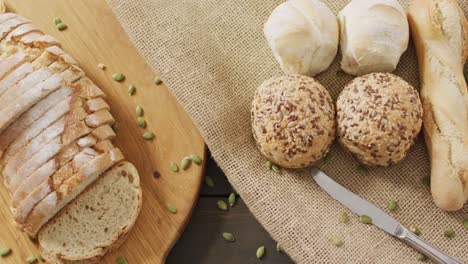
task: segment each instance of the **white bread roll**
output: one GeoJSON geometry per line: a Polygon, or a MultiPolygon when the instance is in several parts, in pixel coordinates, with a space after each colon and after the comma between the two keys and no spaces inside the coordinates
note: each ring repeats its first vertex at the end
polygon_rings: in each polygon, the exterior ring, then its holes
{"type": "Polygon", "coordinates": [[[337,53],[339,33],[338,30],[338,23],[336,17],[326,5],[320,1],[316,0],[291,0],[281,4],[274,9],[264,26],[264,33],[270,47],[276,59],[286,74],[299,74],[313,76],[321,72],[330,66],[337,53]]]}
{"type": "Polygon", "coordinates": [[[392,72],[396,67],[403,52],[407,49],[409,40],[409,27],[405,11],[401,5],[395,0],[352,0],[344,9],[340,11],[338,17],[340,25],[340,41],[342,56],[341,66],[344,71],[349,74],[358,76],[373,72],[392,72]]]}
{"type": "Polygon", "coordinates": [[[468,22],[462,10],[454,0],[413,0],[409,8],[409,18],[412,34],[417,51],[421,82],[421,95],[424,111],[424,133],[431,160],[431,190],[434,201],[437,206],[445,210],[452,211],[463,209],[464,205],[468,200],[468,96],[467,85],[463,75],[463,66],[468,56],[468,22]]]}

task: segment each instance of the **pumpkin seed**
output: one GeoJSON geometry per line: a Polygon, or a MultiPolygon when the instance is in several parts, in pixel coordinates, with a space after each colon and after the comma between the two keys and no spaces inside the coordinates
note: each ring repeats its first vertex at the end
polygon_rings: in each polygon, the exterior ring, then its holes
{"type": "Polygon", "coordinates": [[[143,138],[147,140],[150,140],[154,138],[154,133],[150,132],[146,132],[143,134],[143,138]]]}
{"type": "Polygon", "coordinates": [[[3,257],[4,257],[10,254],[11,252],[11,248],[6,247],[1,249],[0,250],[0,256],[3,257]]]}
{"type": "Polygon", "coordinates": [[[225,240],[229,242],[233,242],[235,241],[235,237],[232,233],[226,232],[225,231],[222,235],[224,239],[225,240]]]}
{"type": "Polygon", "coordinates": [[[388,210],[392,212],[396,210],[398,206],[398,203],[394,200],[390,200],[390,202],[388,204],[388,210]]]}
{"type": "Polygon", "coordinates": [[[341,247],[344,243],[338,236],[334,235],[333,234],[330,238],[331,241],[333,245],[337,247],[341,247]]]}
{"type": "Polygon", "coordinates": [[[156,76],[154,80],[154,83],[157,85],[161,84],[162,82],[161,78],[158,76],[156,76]]]}
{"type": "Polygon", "coordinates": [[[31,255],[27,257],[26,262],[29,264],[35,263],[37,260],[37,258],[35,256],[31,255]]]}
{"type": "Polygon", "coordinates": [[[59,31],[62,31],[66,29],[67,27],[67,25],[61,22],[56,25],[56,26],[59,31]]]}
{"type": "Polygon", "coordinates": [[[427,256],[421,253],[418,253],[417,260],[423,262],[427,261],[428,257],[427,259],[427,256]]]}
{"type": "Polygon", "coordinates": [[[448,238],[451,238],[455,236],[455,231],[451,229],[446,229],[443,231],[443,235],[448,238]]]}
{"type": "Polygon", "coordinates": [[[347,213],[346,212],[342,212],[340,215],[340,222],[345,223],[349,222],[349,217],[347,213]]]}
{"type": "Polygon", "coordinates": [[[425,176],[427,177],[423,177],[421,181],[422,181],[422,182],[426,187],[430,187],[431,185],[431,181],[430,176],[425,176]]]}
{"type": "Polygon", "coordinates": [[[135,93],[136,89],[134,85],[130,85],[128,89],[128,91],[129,95],[133,95],[135,93]]]}
{"type": "Polygon", "coordinates": [[[235,205],[236,201],[236,195],[233,193],[231,193],[228,198],[229,205],[232,207],[235,205]]]}
{"type": "Polygon", "coordinates": [[[58,18],[54,18],[54,20],[53,20],[55,25],[59,25],[57,24],[62,23],[62,20],[61,19],[57,17],[58,18]]]}
{"type": "Polygon", "coordinates": [[[195,154],[192,154],[190,157],[190,158],[195,164],[200,165],[202,163],[202,159],[200,158],[201,157],[195,154]]]}
{"type": "Polygon", "coordinates": [[[114,73],[112,76],[112,77],[115,81],[120,82],[124,80],[125,79],[125,75],[121,73],[114,73]]]}
{"type": "Polygon", "coordinates": [[[411,232],[418,236],[422,235],[421,234],[421,231],[418,227],[414,226],[410,226],[409,229],[411,232]]]}
{"type": "Polygon", "coordinates": [[[190,165],[191,159],[188,157],[186,157],[182,159],[181,163],[181,167],[183,170],[187,170],[190,165]]]}
{"type": "Polygon", "coordinates": [[[276,173],[280,173],[281,169],[278,165],[274,164],[272,164],[271,169],[276,173]]]}
{"type": "Polygon", "coordinates": [[[209,176],[205,176],[205,184],[210,187],[214,187],[214,183],[213,179],[209,176]]]}
{"type": "Polygon", "coordinates": [[[279,252],[283,252],[283,249],[279,243],[277,243],[275,249],[276,247],[276,251],[279,252]]]}
{"type": "Polygon", "coordinates": [[[173,214],[176,214],[177,212],[177,210],[175,206],[169,203],[168,202],[167,207],[168,211],[173,214]]]}
{"type": "Polygon", "coordinates": [[[366,215],[361,215],[359,218],[360,222],[366,224],[372,224],[372,218],[366,215]]]}
{"type": "Polygon", "coordinates": [[[272,169],[272,165],[274,165],[269,161],[268,160],[265,164],[266,168],[270,170],[272,169]]]}
{"type": "Polygon", "coordinates": [[[368,168],[365,166],[361,164],[360,163],[357,167],[357,169],[359,173],[364,175],[367,174],[368,174],[368,168]]]}
{"type": "Polygon", "coordinates": [[[45,260],[42,256],[42,254],[40,251],[37,256],[37,259],[41,262],[45,262],[45,260]]]}
{"type": "Polygon", "coordinates": [[[219,209],[223,211],[227,211],[228,209],[228,207],[225,201],[221,200],[218,200],[217,203],[218,210],[219,209]]]}
{"type": "Polygon", "coordinates": [[[331,160],[332,156],[331,152],[328,152],[324,157],[324,164],[326,164],[331,160]]]}
{"type": "Polygon", "coordinates": [[[463,224],[465,229],[468,229],[468,218],[463,220],[463,224]]]}
{"type": "Polygon", "coordinates": [[[139,105],[137,106],[136,106],[135,110],[137,117],[142,117],[143,115],[143,108],[139,105]]]}
{"type": "Polygon", "coordinates": [[[106,66],[105,64],[101,63],[100,62],[97,66],[99,69],[104,70],[105,70],[106,66]]]}
{"type": "Polygon", "coordinates": [[[144,128],[146,127],[146,120],[145,122],[144,118],[140,117],[137,118],[137,123],[139,127],[144,128]]]}
{"type": "Polygon", "coordinates": [[[178,172],[179,169],[177,164],[175,162],[171,162],[170,165],[170,169],[174,172],[178,172]]]}
{"type": "Polygon", "coordinates": [[[265,252],[265,248],[266,247],[262,246],[258,248],[256,252],[256,255],[257,259],[261,259],[264,256],[265,252]]]}
{"type": "Polygon", "coordinates": [[[122,257],[120,257],[116,259],[117,264],[128,264],[128,260],[127,262],[126,258],[122,257]]]}

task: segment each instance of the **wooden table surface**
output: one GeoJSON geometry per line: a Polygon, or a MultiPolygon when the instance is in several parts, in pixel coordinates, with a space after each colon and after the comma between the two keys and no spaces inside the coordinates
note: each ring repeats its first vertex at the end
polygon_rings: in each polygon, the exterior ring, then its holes
{"type": "Polygon", "coordinates": [[[192,217],[189,223],[181,237],[167,258],[167,264],[195,263],[200,264],[222,263],[225,264],[247,264],[251,263],[286,264],[294,262],[284,253],[280,253],[275,250],[276,243],[252,215],[239,196],[237,196],[237,204],[226,212],[217,209],[216,201],[222,199],[226,201],[230,193],[235,192],[220,169],[211,157],[207,161],[205,175],[209,175],[215,182],[215,187],[208,187],[205,183],[202,189],[197,205],[194,210],[192,217]],[[230,232],[234,234],[236,238],[236,242],[232,243],[225,242],[221,234],[224,232],[230,232]],[[261,246],[265,246],[266,252],[262,260],[256,259],[256,249],[261,246]]]}

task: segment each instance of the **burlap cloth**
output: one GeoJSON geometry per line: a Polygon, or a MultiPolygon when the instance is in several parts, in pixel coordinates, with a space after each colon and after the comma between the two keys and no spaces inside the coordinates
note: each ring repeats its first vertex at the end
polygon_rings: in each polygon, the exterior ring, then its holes
{"type": "MultiPolygon", "coordinates": [[[[191,115],[217,162],[254,215],[272,236],[297,263],[417,263],[416,251],[375,227],[359,223],[357,217],[331,198],[318,187],[306,171],[300,172],[289,170],[276,174],[264,168],[265,160],[256,148],[251,134],[250,111],[251,102],[255,90],[263,80],[282,74],[263,36],[263,24],[273,9],[282,1],[272,0],[108,0],[111,7],[134,43],[154,70],[160,74],[179,101],[191,115]],[[333,234],[338,235],[346,244],[341,248],[336,248],[328,239],[333,234]],[[351,214],[351,221],[347,224],[339,223],[339,216],[344,210],[351,214]]],[[[434,245],[468,263],[468,231],[463,229],[462,219],[468,215],[468,206],[456,213],[447,213],[440,210],[433,204],[429,189],[421,183],[421,178],[430,174],[428,157],[422,136],[404,161],[390,168],[372,168],[366,176],[357,171],[357,162],[336,144],[331,148],[332,158],[327,164],[318,164],[322,170],[349,189],[384,209],[390,199],[398,200],[400,208],[392,215],[405,226],[416,225],[422,230],[422,237],[434,245]],[[446,228],[453,228],[457,234],[451,239],[445,238],[441,232],[446,228]]],[[[331,93],[335,99],[344,86],[353,77],[337,74],[339,63],[339,57],[328,70],[316,77],[331,93]]],[[[395,73],[418,88],[419,84],[415,52],[412,45],[404,55],[395,73]]],[[[326,0],[327,4],[335,14],[349,1],[343,0],[326,0]]],[[[458,0],[464,10],[468,12],[468,0],[458,0]]],[[[401,1],[405,8],[409,2],[401,1]]]]}

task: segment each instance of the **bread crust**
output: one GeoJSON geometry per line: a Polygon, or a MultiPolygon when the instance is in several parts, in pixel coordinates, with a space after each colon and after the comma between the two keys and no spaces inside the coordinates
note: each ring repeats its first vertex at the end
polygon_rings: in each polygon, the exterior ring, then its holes
{"type": "Polygon", "coordinates": [[[454,0],[413,0],[409,8],[409,21],[417,52],[422,86],[421,95],[424,111],[424,134],[431,161],[431,191],[435,204],[443,210],[453,211],[462,209],[468,198],[468,95],[466,82],[463,75],[463,67],[468,55],[468,22],[462,10],[454,0]]]}

